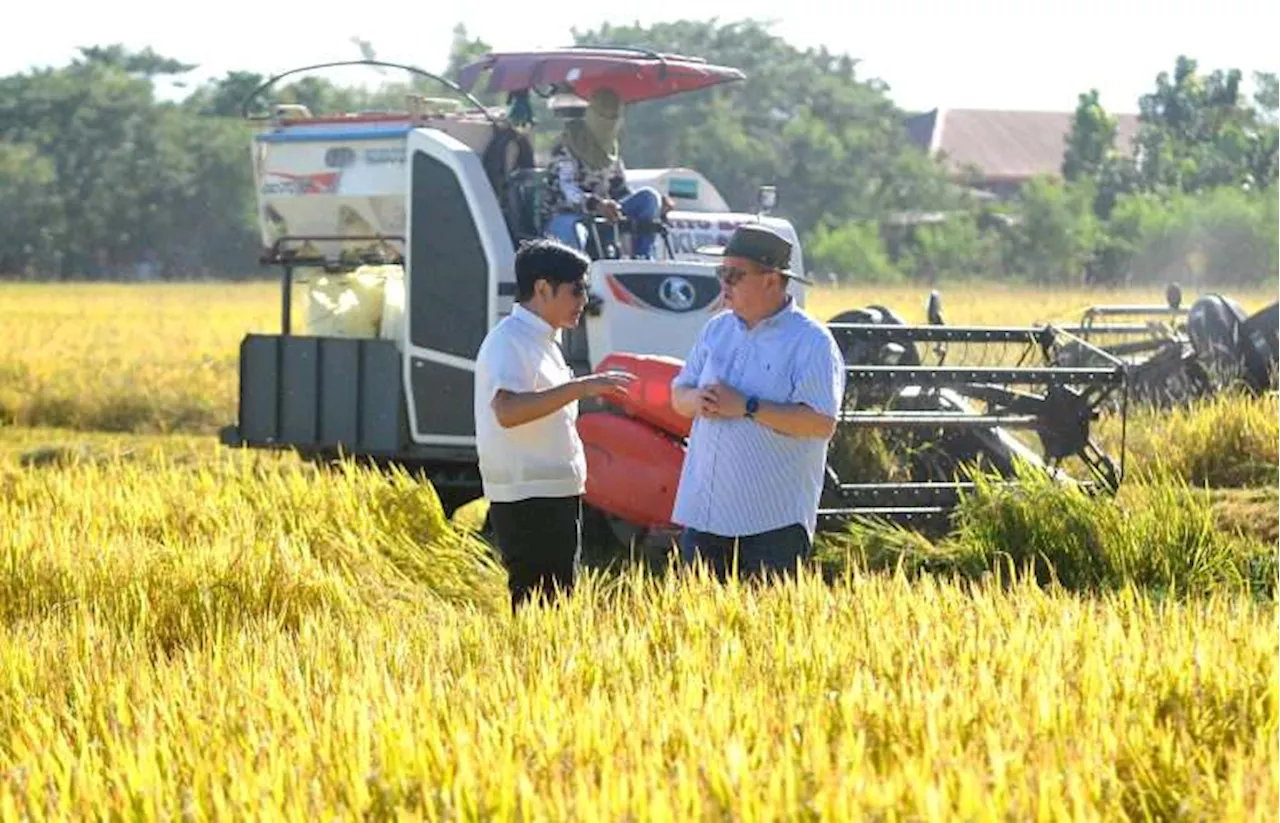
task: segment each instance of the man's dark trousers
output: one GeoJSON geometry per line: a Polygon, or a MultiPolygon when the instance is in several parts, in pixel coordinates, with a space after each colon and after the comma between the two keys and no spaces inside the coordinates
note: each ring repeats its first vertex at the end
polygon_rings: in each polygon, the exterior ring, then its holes
{"type": "Polygon", "coordinates": [[[735,540],[737,544],[737,572],[741,579],[761,578],[767,574],[784,576],[795,573],[798,561],[810,557],[812,549],[811,540],[806,529],[800,523],[744,537],[732,537],[712,534],[687,528],[681,534],[681,553],[685,564],[700,560],[708,565],[717,578],[725,581],[733,570],[735,540]]]}
{"type": "Polygon", "coordinates": [[[581,561],[582,501],[580,496],[547,498],[543,497],[510,502],[495,502],[490,505],[489,516],[496,535],[498,547],[506,567],[513,612],[540,592],[550,600],[558,587],[561,594],[568,594],[574,586],[581,561]]]}

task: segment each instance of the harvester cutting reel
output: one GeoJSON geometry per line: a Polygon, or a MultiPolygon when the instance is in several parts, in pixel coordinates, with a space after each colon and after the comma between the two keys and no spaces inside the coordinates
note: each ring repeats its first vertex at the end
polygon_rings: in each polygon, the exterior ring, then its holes
{"type": "Polygon", "coordinates": [[[1166,305],[1146,304],[1096,305],[1085,309],[1078,323],[1058,327],[1088,344],[1063,346],[1055,363],[1066,366],[1092,366],[1097,350],[1121,359],[1127,369],[1129,399],[1136,404],[1166,408],[1236,388],[1255,394],[1275,388],[1277,367],[1276,303],[1248,316],[1235,300],[1220,294],[1204,294],[1187,307],[1183,306],[1181,289],[1175,282],[1166,289],[1166,305]]]}
{"type": "Polygon", "coordinates": [[[1027,470],[1043,472],[1057,481],[1114,494],[1124,475],[1124,413],[1127,407],[1126,369],[1123,361],[1056,327],[945,326],[936,293],[930,297],[929,325],[908,325],[891,310],[879,305],[845,312],[827,324],[846,358],[845,406],[830,451],[820,517],[827,528],[855,517],[873,517],[909,524],[942,526],[980,472],[998,483],[1014,483],[1027,470]],[[1103,405],[1118,399],[1118,457],[1107,453],[1096,441],[1092,427],[1103,405]],[[1065,346],[1089,348],[1089,365],[1070,367],[1057,364],[1065,346]]]}

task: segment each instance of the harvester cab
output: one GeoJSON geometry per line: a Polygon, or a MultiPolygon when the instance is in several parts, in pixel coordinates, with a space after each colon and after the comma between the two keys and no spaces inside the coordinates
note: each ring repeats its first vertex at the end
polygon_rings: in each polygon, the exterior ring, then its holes
{"type": "MultiPolygon", "coordinates": [[[[247,334],[241,345],[238,421],[222,430],[224,444],[287,449],[324,459],[345,455],[424,468],[448,508],[480,495],[473,421],[474,358],[486,333],[512,310],[515,295],[514,256],[520,241],[545,234],[537,218],[545,174],[536,164],[529,126],[529,94],[587,99],[600,86],[612,87],[627,104],[743,79],[741,72],[691,58],[630,49],[573,48],[554,51],[491,54],[462,69],[456,83],[413,67],[368,60],[306,66],[271,78],[246,99],[244,114],[265,124],[253,141],[253,166],[264,263],[283,269],[280,332],[247,334]],[[329,114],[290,104],[252,108],[270,87],[291,74],[342,65],[393,67],[439,82],[461,99],[409,95],[404,110],[329,114]],[[487,73],[487,92],[507,94],[509,108],[486,107],[470,92],[487,73]],[[304,286],[306,328],[295,330],[294,294],[304,286]]],[[[625,224],[615,227],[620,243],[591,248],[590,304],[581,324],[562,339],[567,361],[578,372],[622,364],[654,378],[641,391],[661,418],[669,367],[685,357],[704,321],[722,308],[714,261],[697,249],[723,244],[739,222],[762,220],[793,240],[797,251],[793,265],[803,271],[797,234],[788,222],[759,210],[731,210],[709,181],[689,168],[630,171],[632,184],[652,185],[677,205],[657,228],[660,238],[652,259],[632,258],[625,224]]],[[[638,505],[631,485],[653,455],[632,452],[657,436],[630,414],[595,418],[584,407],[582,429],[594,484],[587,498],[646,524],[668,510],[675,488],[667,482],[638,505]]],[[[771,208],[775,194],[766,186],[760,202],[771,208]]]]}

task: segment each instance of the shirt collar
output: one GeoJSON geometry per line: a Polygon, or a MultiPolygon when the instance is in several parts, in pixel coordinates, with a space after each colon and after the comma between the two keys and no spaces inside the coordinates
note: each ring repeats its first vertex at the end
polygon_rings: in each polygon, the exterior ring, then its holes
{"type": "MultiPolygon", "coordinates": [[[[795,313],[798,309],[794,297],[790,295],[787,295],[785,302],[775,313],[761,320],[752,331],[774,326],[782,322],[790,315],[795,313]]],[[[743,330],[747,330],[745,321],[740,317],[735,314],[734,317],[738,327],[743,330]]]]}
{"type": "Polygon", "coordinates": [[[545,339],[558,342],[560,338],[560,330],[553,327],[535,312],[531,311],[520,304],[516,302],[510,316],[514,319],[536,331],[539,336],[545,339]]]}

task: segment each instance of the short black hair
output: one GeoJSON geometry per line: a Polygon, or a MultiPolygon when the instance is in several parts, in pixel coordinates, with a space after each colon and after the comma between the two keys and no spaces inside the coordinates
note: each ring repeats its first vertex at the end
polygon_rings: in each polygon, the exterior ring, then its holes
{"type": "Polygon", "coordinates": [[[516,301],[524,303],[533,297],[535,281],[543,278],[553,284],[575,283],[583,279],[590,265],[590,258],[582,252],[554,239],[541,238],[523,242],[515,256],[515,272],[517,287],[516,301]]]}

